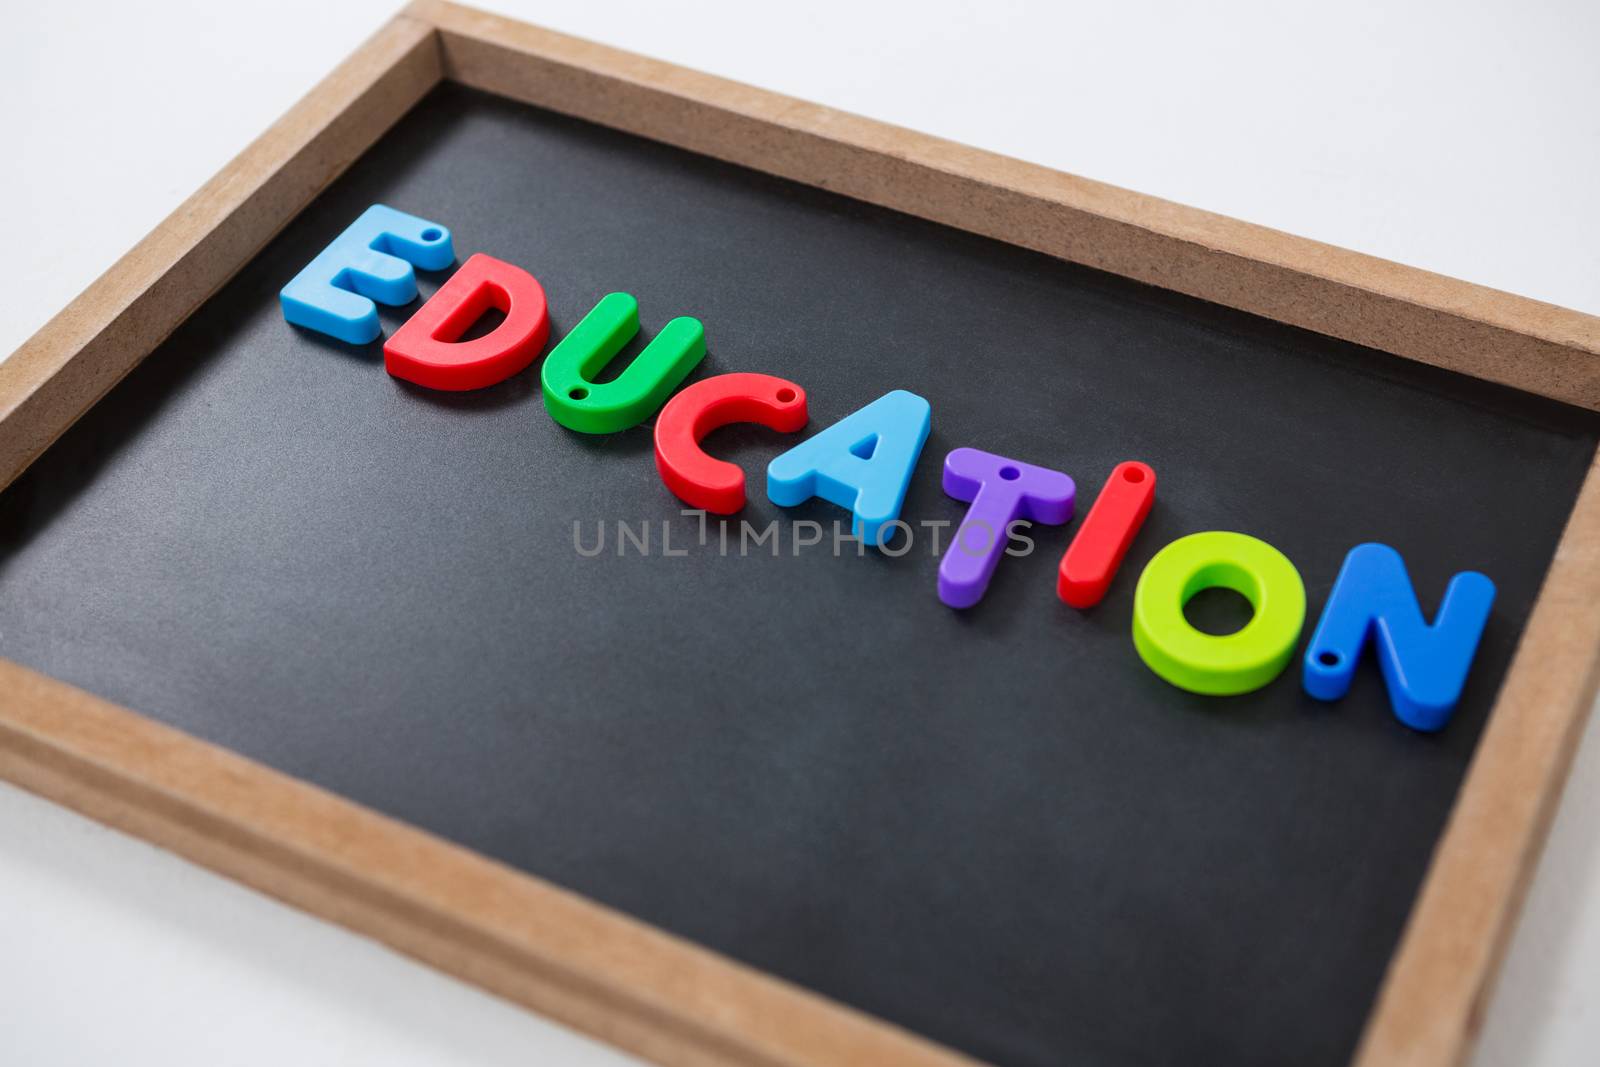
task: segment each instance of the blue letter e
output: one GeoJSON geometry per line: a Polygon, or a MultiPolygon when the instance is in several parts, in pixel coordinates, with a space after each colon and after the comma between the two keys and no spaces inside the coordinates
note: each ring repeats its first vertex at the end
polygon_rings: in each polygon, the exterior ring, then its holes
{"type": "Polygon", "coordinates": [[[396,306],[410,302],[418,294],[413,267],[441,271],[454,260],[451,236],[447,228],[382,205],[372,205],[281,290],[280,299],[286,321],[357,345],[374,341],[382,332],[374,301],[396,306]]]}
{"type": "Polygon", "coordinates": [[[774,504],[791,508],[816,495],[853,512],[852,533],[863,541],[878,546],[881,528],[898,517],[909,481],[931,427],[931,409],[924,397],[895,389],[771,461],[767,473],[767,494],[774,504]]]}
{"type": "Polygon", "coordinates": [[[1434,624],[1426,624],[1399,552],[1379,543],[1358,544],[1347,556],[1306,653],[1302,672],[1305,692],[1320,700],[1337,700],[1347,694],[1357,661],[1369,636],[1373,636],[1395,714],[1404,724],[1421,731],[1438,731],[1449,721],[1464,684],[1495,596],[1495,585],[1483,574],[1462,571],[1450,580],[1434,624]]]}

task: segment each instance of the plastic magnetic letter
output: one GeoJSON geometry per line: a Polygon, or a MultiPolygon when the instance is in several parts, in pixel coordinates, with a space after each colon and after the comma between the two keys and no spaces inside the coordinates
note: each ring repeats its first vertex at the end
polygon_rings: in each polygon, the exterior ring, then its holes
{"type": "Polygon", "coordinates": [[[1057,593],[1061,600],[1080,610],[1092,607],[1102,600],[1124,557],[1152,507],[1156,480],[1153,468],[1135,461],[1126,461],[1115,467],[1080,528],[1061,559],[1058,571],[1057,593]]]}
{"type": "Polygon", "coordinates": [[[286,321],[355,344],[367,344],[382,333],[374,301],[397,306],[410,302],[417,294],[414,268],[442,270],[454,260],[451,234],[445,227],[382,205],[373,205],[321,252],[279,292],[286,321]]]}
{"type": "Polygon", "coordinates": [[[708,378],[690,385],[668,401],[655,422],[655,459],[664,484],[676,496],[693,507],[717,514],[731,514],[745,507],[745,475],[737,465],[708,455],[699,443],[713,429],[735,423],[755,423],[786,434],[800,430],[808,419],[806,394],[799,386],[784,379],[757,373],[729,373],[708,378]]]}
{"type": "Polygon", "coordinates": [[[1305,594],[1302,579],[1292,562],[1269,543],[1237,532],[1205,532],[1186,536],[1164,547],[1147,565],[1135,588],[1133,639],[1138,654],[1153,672],[1178,688],[1207,695],[1235,695],[1257,690],[1275,679],[1289,663],[1305,621],[1305,594]],[[1241,630],[1229,635],[1209,635],[1194,628],[1184,616],[1184,606],[1198,591],[1217,587],[1233,589],[1251,603],[1255,614],[1241,630]]]}
{"type": "Polygon", "coordinates": [[[1433,625],[1426,623],[1400,554],[1388,545],[1368,543],[1355,546],[1346,557],[1303,660],[1303,689],[1314,698],[1331,701],[1342,698],[1349,690],[1356,664],[1369,638],[1373,640],[1396,718],[1418,731],[1437,731],[1447,724],[1459,699],[1495,597],[1496,587],[1487,576],[1466,570],[1450,579],[1433,625]]]}
{"type": "Polygon", "coordinates": [[[621,374],[609,382],[597,383],[592,380],[639,331],[638,304],[630,294],[617,292],[606,295],[549,354],[542,369],[542,387],[546,409],[555,421],[572,430],[593,434],[618,432],[639,424],[655,412],[705,355],[704,331],[700,321],[686,316],[672,319],[621,374]]]}
{"type": "Polygon", "coordinates": [[[938,594],[941,601],[952,608],[969,608],[982,599],[1005,548],[1008,529],[1013,521],[1020,519],[1056,526],[1072,519],[1076,485],[1067,474],[971,448],[957,448],[947,455],[943,470],[943,489],[951,497],[971,504],[941,562],[938,575],[938,594]]]}
{"type": "Polygon", "coordinates": [[[816,496],[853,511],[852,534],[864,541],[879,546],[882,527],[897,519],[915,466],[931,429],[931,409],[927,400],[906,390],[893,390],[774,459],[767,470],[767,493],[773,503],[790,508],[816,496]]]}
{"type": "Polygon", "coordinates": [[[549,334],[549,316],[545,294],[540,284],[527,270],[480,253],[472,255],[436,293],[392,335],[383,348],[387,373],[432,389],[458,391],[477,389],[493,385],[525,369],[542,350],[549,334]],[[457,340],[492,306],[505,314],[504,320],[490,333],[465,342],[457,340]]]}

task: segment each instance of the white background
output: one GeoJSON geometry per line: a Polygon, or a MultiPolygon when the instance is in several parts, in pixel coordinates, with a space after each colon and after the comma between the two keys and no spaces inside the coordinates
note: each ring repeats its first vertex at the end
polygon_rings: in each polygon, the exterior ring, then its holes
{"type": "MultiPolygon", "coordinates": [[[[1597,314],[1600,310],[1600,5],[1589,0],[1410,2],[1065,3],[937,0],[905,8],[828,0],[770,7],[748,0],[507,2],[483,6],[636,51],[1190,204],[1597,314]]],[[[628,1059],[334,928],[17,791],[0,785],[0,1061],[32,1067],[164,1064],[623,1064],[628,1059]]],[[[303,94],[394,10],[389,0],[283,0],[273,3],[117,2],[10,5],[0,47],[0,242],[0,354],[15,348],[303,94]]],[[[1477,1067],[1591,1065],[1600,1042],[1600,824],[1600,746],[1586,742],[1490,1013],[1477,1067]]]]}

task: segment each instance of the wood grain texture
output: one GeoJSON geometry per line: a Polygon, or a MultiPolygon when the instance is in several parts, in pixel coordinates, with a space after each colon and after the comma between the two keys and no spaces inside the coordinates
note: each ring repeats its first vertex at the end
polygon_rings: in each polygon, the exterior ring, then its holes
{"type": "Polygon", "coordinates": [[[1045,168],[437,0],[420,0],[407,10],[440,26],[447,76],[471,86],[1238,309],[1592,409],[1600,408],[1600,318],[1456,280],[1045,168]]]}
{"type": "Polygon", "coordinates": [[[884,1064],[953,1067],[973,1061],[728,960],[548,884],[15,664],[0,659],[0,776],[117,828],[136,834],[303,909],[364,933],[464,979],[659,1063],[700,1067],[729,1065],[884,1064]]]}
{"type": "MultiPolygon", "coordinates": [[[[801,102],[434,0],[424,0],[397,18],[0,367],[0,486],[9,482],[236,271],[442,77],[1288,323],[1594,409],[1600,408],[1600,319],[1341,250],[801,102]]],[[[967,1059],[51,679],[0,659],[0,775],[647,1058],[670,1065],[961,1064],[967,1059]]],[[[1444,1067],[1465,1057],[1595,691],[1600,650],[1600,473],[1591,470],[1382,992],[1357,1060],[1359,1067],[1444,1067]]]]}
{"type": "Polygon", "coordinates": [[[1473,761],[1377,1003],[1356,1062],[1359,1067],[1441,1067],[1462,1062],[1478,1036],[1498,965],[1511,935],[1600,682],[1600,462],[1590,470],[1473,761]]]}
{"type": "Polygon", "coordinates": [[[0,365],[0,489],[7,484],[239,269],[295,215],[441,79],[441,70],[434,30],[424,22],[402,17],[388,24],[70,304],[0,365]]]}

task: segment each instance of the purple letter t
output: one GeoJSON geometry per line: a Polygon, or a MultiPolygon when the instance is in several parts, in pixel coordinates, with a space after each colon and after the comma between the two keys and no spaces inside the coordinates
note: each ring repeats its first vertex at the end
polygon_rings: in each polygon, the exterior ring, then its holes
{"type": "Polygon", "coordinates": [[[1005,546],[1010,525],[1018,518],[1056,526],[1072,519],[1076,489],[1072,478],[1061,472],[1019,462],[972,448],[957,448],[946,456],[943,473],[943,490],[953,498],[972,503],[939,568],[938,591],[941,601],[955,609],[975,605],[983,596],[1005,546]]]}

